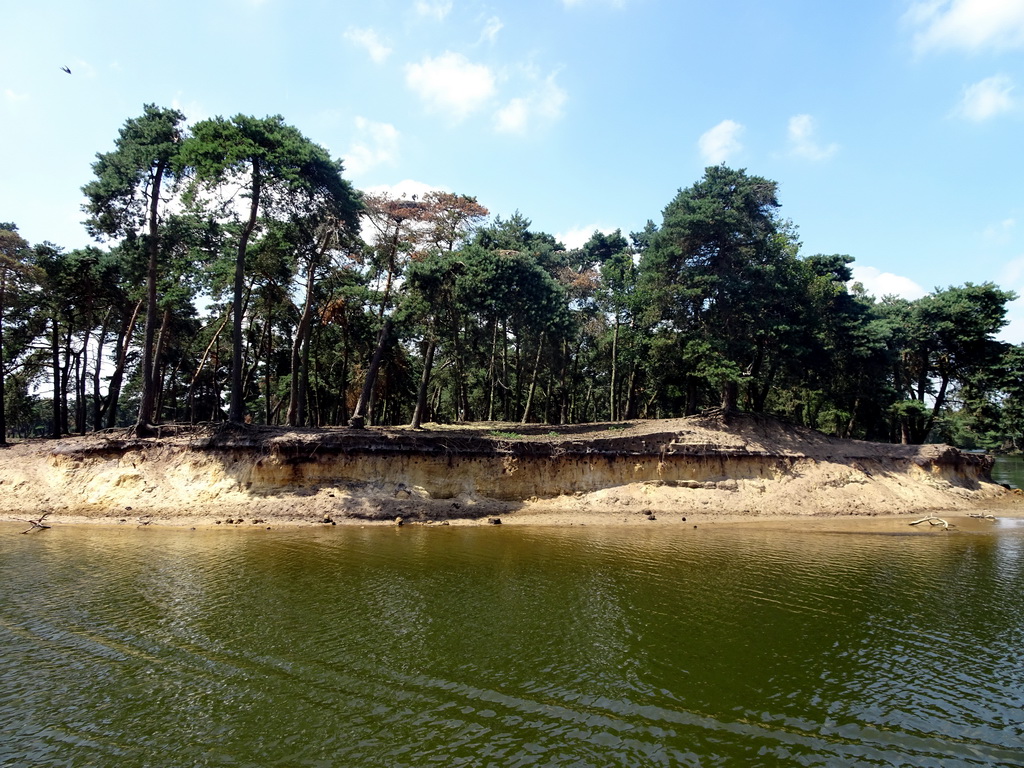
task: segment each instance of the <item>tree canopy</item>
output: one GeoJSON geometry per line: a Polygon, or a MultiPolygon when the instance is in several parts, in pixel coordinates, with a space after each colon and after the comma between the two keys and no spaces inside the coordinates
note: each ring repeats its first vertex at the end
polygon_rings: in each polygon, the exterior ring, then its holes
{"type": "Polygon", "coordinates": [[[0,227],[0,435],[81,432],[120,425],[151,433],[162,422],[232,421],[298,425],[387,424],[469,420],[564,423],[671,417],[719,407],[769,413],[840,436],[911,442],[944,439],[968,445],[1019,446],[1024,437],[1024,349],[999,340],[1013,294],[989,283],[943,287],[918,300],[870,296],[852,282],[851,255],[803,253],[795,224],[783,217],[778,183],[725,165],[709,167],[638,232],[597,231],[579,247],[569,249],[519,211],[494,216],[470,194],[440,191],[409,197],[359,193],[345,177],[342,163],[279,116],[215,118],[189,125],[178,111],[146,104],[141,115],[126,121],[109,151],[98,154],[85,187],[86,226],[103,246],[67,251],[52,243],[27,244],[11,222],[0,227]]]}

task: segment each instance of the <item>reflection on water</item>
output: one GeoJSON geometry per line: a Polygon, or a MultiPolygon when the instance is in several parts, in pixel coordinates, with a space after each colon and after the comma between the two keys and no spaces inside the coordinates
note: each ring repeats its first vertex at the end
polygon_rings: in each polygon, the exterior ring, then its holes
{"type": "Polygon", "coordinates": [[[996,457],[995,464],[991,472],[992,478],[995,482],[1004,484],[1014,488],[1024,489],[1024,457],[1017,455],[1001,455],[996,457]]]}
{"type": "Polygon", "coordinates": [[[322,531],[195,531],[55,529],[25,537],[15,526],[0,529],[0,765],[398,766],[1024,765],[1024,670],[1018,657],[1024,642],[1023,531],[903,537],[693,530],[458,528],[333,529],[322,531]]]}

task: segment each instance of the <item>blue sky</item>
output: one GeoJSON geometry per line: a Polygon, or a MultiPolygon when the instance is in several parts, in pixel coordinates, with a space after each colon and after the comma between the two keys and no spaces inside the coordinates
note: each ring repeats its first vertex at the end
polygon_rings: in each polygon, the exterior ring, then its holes
{"type": "MultiPolygon", "coordinates": [[[[219,115],[279,115],[339,158],[356,187],[414,192],[430,187],[476,196],[494,214],[522,213],[572,247],[595,229],[637,231],[711,164],[722,162],[778,181],[783,214],[798,226],[804,253],[846,253],[856,258],[857,275],[872,292],[917,296],[938,286],[987,281],[1024,292],[1024,0],[548,0],[379,0],[375,2],[255,0],[108,1],[52,0],[46,3],[6,3],[4,44],[0,49],[0,220],[14,221],[28,240],[77,247],[90,243],[82,224],[80,187],[90,179],[94,155],[111,149],[119,128],[148,102],[180,108],[191,121],[219,115]]],[[[1006,339],[1024,342],[1024,300],[1014,304],[1006,339]]]]}

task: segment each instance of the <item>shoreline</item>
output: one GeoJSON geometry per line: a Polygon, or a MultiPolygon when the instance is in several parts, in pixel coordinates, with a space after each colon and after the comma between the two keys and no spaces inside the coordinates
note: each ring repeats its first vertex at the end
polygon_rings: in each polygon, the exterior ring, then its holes
{"type": "Polygon", "coordinates": [[[487,525],[500,518],[502,524],[544,526],[673,526],[715,523],[772,525],[795,520],[805,527],[821,526],[820,520],[872,519],[918,515],[958,516],[995,507],[1004,515],[1024,512],[1024,498],[990,481],[991,458],[942,445],[906,446],[837,439],[764,416],[731,412],[659,421],[561,426],[473,424],[415,430],[395,427],[303,430],[233,425],[168,428],[161,437],[138,439],[120,431],[19,444],[0,451],[0,520],[32,520],[45,513],[56,523],[79,524],[238,527],[352,525],[487,525]]]}
{"type": "MultiPolygon", "coordinates": [[[[577,527],[677,531],[701,529],[906,535],[925,535],[960,532],[991,532],[1018,527],[1024,531],[1024,497],[1014,496],[981,504],[973,511],[957,510],[894,514],[884,513],[856,513],[825,515],[804,515],[785,513],[771,515],[694,512],[658,513],[650,520],[643,512],[626,515],[571,510],[532,512],[522,511],[476,518],[465,517],[442,520],[393,520],[344,517],[328,521],[290,517],[243,519],[213,517],[207,514],[198,514],[161,517],[120,517],[51,513],[44,521],[48,529],[156,529],[182,532],[196,530],[259,530],[318,531],[334,528],[414,528],[471,527],[564,528],[577,527]],[[930,516],[940,517],[951,525],[950,531],[926,522],[913,527],[909,523],[930,516]],[[971,515],[993,515],[994,520],[971,515]]],[[[0,523],[13,528],[23,524],[26,534],[44,534],[45,530],[32,528],[29,519],[0,513],[0,523]]]]}

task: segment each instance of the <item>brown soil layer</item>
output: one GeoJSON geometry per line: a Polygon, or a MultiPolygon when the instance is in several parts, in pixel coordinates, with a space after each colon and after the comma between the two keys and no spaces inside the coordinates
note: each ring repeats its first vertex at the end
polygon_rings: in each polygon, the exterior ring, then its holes
{"type": "Polygon", "coordinates": [[[676,523],[848,516],[876,517],[934,512],[963,514],[996,505],[1013,514],[1018,497],[990,481],[991,458],[940,445],[906,446],[840,440],[764,417],[741,414],[716,414],[682,419],[568,426],[480,424],[425,428],[301,429],[254,427],[165,428],[159,437],[140,439],[113,432],[64,439],[26,441],[0,451],[0,519],[34,518],[49,512],[48,521],[147,523],[186,525],[262,525],[367,522],[463,523],[500,517],[503,523],[564,524],[676,523]]]}

